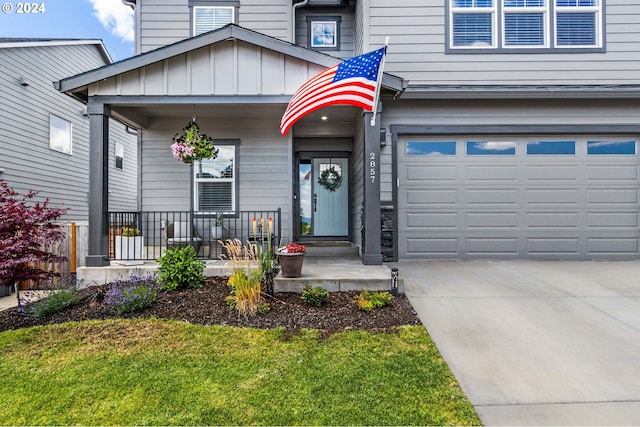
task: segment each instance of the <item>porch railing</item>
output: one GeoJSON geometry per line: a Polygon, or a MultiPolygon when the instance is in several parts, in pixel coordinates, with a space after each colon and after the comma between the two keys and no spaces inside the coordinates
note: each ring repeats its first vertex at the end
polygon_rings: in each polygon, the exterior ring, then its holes
{"type": "Polygon", "coordinates": [[[272,224],[271,243],[274,250],[279,243],[281,230],[281,209],[270,211],[239,211],[231,213],[219,213],[203,214],[186,211],[149,211],[127,212],[109,212],[109,255],[112,260],[128,260],[133,261],[154,260],[163,255],[168,248],[174,247],[193,246],[201,259],[218,259],[225,254],[224,249],[220,242],[229,239],[238,239],[244,244],[251,242],[263,247],[267,244],[270,219],[272,224]],[[124,228],[134,228],[140,231],[139,238],[126,238],[122,236],[124,228]]]}

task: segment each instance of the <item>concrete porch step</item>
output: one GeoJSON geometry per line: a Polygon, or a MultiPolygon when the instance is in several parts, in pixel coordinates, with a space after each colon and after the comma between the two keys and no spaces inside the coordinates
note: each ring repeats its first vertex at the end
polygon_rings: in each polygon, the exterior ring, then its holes
{"type": "MultiPolygon", "coordinates": [[[[301,293],[306,286],[321,287],[331,292],[340,291],[363,290],[389,291],[391,287],[391,269],[385,265],[363,265],[358,257],[343,257],[339,258],[331,257],[311,256],[305,255],[302,271],[302,276],[298,278],[284,278],[279,274],[274,281],[274,292],[294,292],[301,293]]],[[[402,279],[398,279],[398,293],[404,293],[404,285],[402,279]]]]}
{"type": "Polygon", "coordinates": [[[314,242],[308,242],[304,243],[307,247],[307,252],[305,257],[359,257],[359,248],[348,241],[316,241],[314,242]]]}

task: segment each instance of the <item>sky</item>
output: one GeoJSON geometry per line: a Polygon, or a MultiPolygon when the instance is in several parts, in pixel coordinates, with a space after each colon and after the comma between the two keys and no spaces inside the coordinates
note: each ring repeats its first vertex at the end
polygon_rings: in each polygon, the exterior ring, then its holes
{"type": "Polygon", "coordinates": [[[101,39],[114,62],[122,60],[134,55],[134,12],[130,7],[123,4],[121,0],[50,0],[23,2],[2,0],[0,16],[0,37],[39,38],[62,38],[101,39]],[[31,8],[34,4],[38,8],[31,8]]]}

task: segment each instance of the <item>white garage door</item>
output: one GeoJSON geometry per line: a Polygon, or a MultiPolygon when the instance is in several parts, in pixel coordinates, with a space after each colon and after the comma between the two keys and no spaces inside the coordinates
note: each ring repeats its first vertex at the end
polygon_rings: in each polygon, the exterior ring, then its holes
{"type": "Polygon", "coordinates": [[[400,259],[419,258],[446,258],[455,259],[476,258],[619,259],[638,258],[639,180],[638,158],[635,138],[557,137],[496,138],[442,138],[406,137],[401,139],[398,151],[398,250],[400,259]]]}

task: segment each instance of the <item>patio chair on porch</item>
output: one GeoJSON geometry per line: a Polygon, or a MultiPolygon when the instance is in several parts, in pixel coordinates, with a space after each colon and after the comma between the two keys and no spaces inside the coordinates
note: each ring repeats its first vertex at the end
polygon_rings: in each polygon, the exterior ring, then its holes
{"type": "Polygon", "coordinates": [[[202,243],[202,238],[198,233],[196,229],[192,226],[190,222],[174,222],[168,224],[165,229],[165,235],[167,248],[181,247],[185,247],[192,244],[196,251],[197,254],[202,243]]]}

